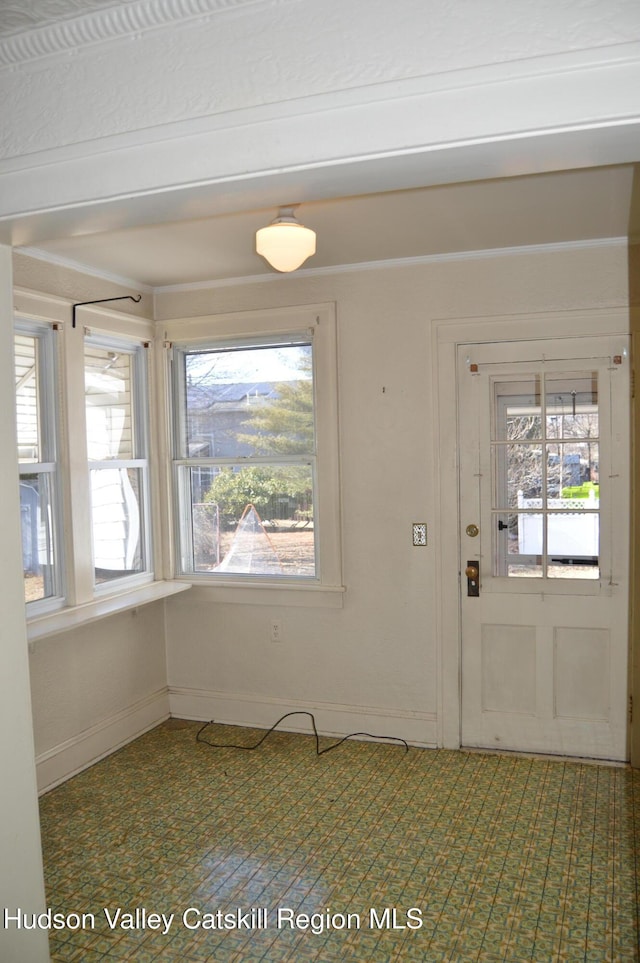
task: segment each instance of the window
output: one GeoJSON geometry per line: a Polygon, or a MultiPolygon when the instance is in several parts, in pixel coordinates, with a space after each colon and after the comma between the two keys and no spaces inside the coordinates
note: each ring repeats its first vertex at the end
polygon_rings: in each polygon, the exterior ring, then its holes
{"type": "Polygon", "coordinates": [[[259,343],[176,350],[175,371],[184,401],[176,428],[179,459],[179,480],[185,524],[183,552],[187,571],[198,573],[226,573],[236,575],[315,577],[314,497],[316,452],[313,395],[313,349],[309,338],[278,343],[259,343]]]}
{"type": "Polygon", "coordinates": [[[96,586],[145,573],[149,567],[148,528],[148,463],[147,452],[145,348],[124,341],[89,337],[85,341],[84,360],[86,429],[91,501],[91,527],[93,560],[96,586]]]}
{"type": "Polygon", "coordinates": [[[531,375],[528,381],[495,383],[494,436],[492,443],[494,471],[494,504],[496,548],[496,574],[517,577],[543,577],[557,579],[596,579],[600,578],[599,557],[599,533],[600,511],[598,382],[597,371],[571,374],[531,375]]]}
{"type": "Polygon", "coordinates": [[[56,408],[56,377],[55,334],[49,326],[24,321],[17,324],[14,338],[17,441],[20,478],[20,505],[25,601],[33,613],[48,607],[62,596],[62,578],[56,408]]]}
{"type": "MultiPolygon", "coordinates": [[[[152,552],[152,467],[148,440],[154,423],[150,402],[153,395],[153,322],[93,305],[80,308],[79,324],[72,326],[68,302],[35,292],[15,290],[15,379],[25,593],[29,640],[35,640],[186,589],[188,583],[154,578],[154,562],[162,560],[152,552]]],[[[160,513],[154,522],[160,527],[160,513]]]]}
{"type": "MultiPolygon", "coordinates": [[[[333,318],[326,312],[314,312],[312,323],[294,328],[286,311],[280,319],[252,318],[248,337],[208,337],[174,345],[172,354],[174,413],[174,474],[176,494],[176,536],[179,574],[211,581],[229,580],[339,585],[337,447],[333,318]]],[[[195,331],[223,329],[225,335],[234,326],[224,319],[197,320],[195,331]]]]}

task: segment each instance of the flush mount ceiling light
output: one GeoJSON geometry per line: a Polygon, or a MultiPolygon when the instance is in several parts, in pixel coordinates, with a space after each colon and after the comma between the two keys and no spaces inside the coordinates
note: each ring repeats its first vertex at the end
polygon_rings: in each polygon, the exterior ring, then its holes
{"type": "Polygon", "coordinates": [[[316,235],[314,231],[303,226],[296,218],[292,207],[281,207],[278,215],[268,226],[258,230],[256,234],[256,252],[264,257],[272,267],[281,272],[292,272],[301,266],[307,258],[314,254],[316,250],[316,235]]]}

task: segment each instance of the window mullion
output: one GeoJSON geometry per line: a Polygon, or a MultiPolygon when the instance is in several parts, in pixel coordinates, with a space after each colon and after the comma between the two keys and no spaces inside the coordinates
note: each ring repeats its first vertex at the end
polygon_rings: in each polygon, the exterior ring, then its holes
{"type": "Polygon", "coordinates": [[[65,527],[66,541],[66,556],[68,560],[68,604],[73,605],[82,604],[93,599],[94,589],[94,577],[92,555],[91,512],[91,498],[87,466],[88,462],[86,428],[84,366],[84,333],[81,327],[74,329],[66,326],[62,340],[65,376],[65,391],[63,407],[63,419],[65,442],[62,453],[63,475],[66,481],[63,494],[67,523],[65,527]]]}
{"type": "Polygon", "coordinates": [[[315,456],[311,454],[303,454],[299,455],[246,456],[234,458],[210,458],[204,457],[176,459],[174,465],[182,467],[221,467],[263,465],[272,466],[301,465],[311,466],[315,461],[315,456]]]}
{"type": "Polygon", "coordinates": [[[125,459],[113,458],[102,460],[90,460],[89,465],[90,469],[130,468],[146,468],[148,463],[147,459],[125,459]]]}
{"type": "Polygon", "coordinates": [[[20,475],[40,474],[55,473],[57,468],[56,464],[51,462],[37,463],[39,462],[20,462],[19,467],[20,475]]]}

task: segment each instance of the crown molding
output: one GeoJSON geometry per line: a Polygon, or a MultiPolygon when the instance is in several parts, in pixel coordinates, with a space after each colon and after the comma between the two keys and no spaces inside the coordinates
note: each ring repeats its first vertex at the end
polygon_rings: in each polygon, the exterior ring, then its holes
{"type": "Polygon", "coordinates": [[[288,274],[273,273],[257,275],[242,276],[205,281],[181,283],[154,287],[154,295],[195,291],[259,283],[269,283],[279,281],[292,281],[296,279],[397,268],[402,268],[452,262],[527,255],[534,254],[567,252],[595,248],[627,248],[629,240],[625,237],[613,237],[548,243],[463,251],[328,266],[304,268],[288,274]]]}
{"type": "Polygon", "coordinates": [[[280,6],[298,0],[134,0],[83,13],[83,0],[76,0],[78,11],[77,15],[64,20],[25,30],[0,38],[0,69],[56,55],[72,53],[83,47],[143,34],[150,31],[184,22],[196,20],[209,20],[219,15],[251,8],[280,6]]]}
{"type": "Polygon", "coordinates": [[[90,265],[67,258],[33,247],[14,247],[14,254],[21,255],[97,278],[128,288],[137,289],[142,293],[153,294],[154,288],[135,279],[122,276],[95,268],[90,265]]]}
{"type": "Polygon", "coordinates": [[[166,294],[191,292],[254,284],[279,282],[290,283],[299,279],[430,265],[434,264],[528,255],[532,254],[569,252],[597,248],[627,248],[633,242],[627,237],[592,239],[463,251],[356,263],[304,268],[288,274],[274,273],[241,276],[165,285],[151,286],[145,283],[94,268],[90,265],[55,255],[40,249],[27,247],[14,249],[14,253],[23,255],[98,278],[154,296],[166,294]]]}

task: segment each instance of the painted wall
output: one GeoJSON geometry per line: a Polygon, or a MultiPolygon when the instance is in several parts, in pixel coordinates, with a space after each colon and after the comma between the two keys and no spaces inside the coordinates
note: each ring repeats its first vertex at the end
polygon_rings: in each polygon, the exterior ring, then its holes
{"type": "Polygon", "coordinates": [[[291,277],[267,283],[156,296],[158,317],[192,316],[335,300],[338,318],[344,581],[346,589],[343,609],[303,608],[278,605],[212,604],[199,588],[167,602],[167,636],[170,697],[173,712],[240,723],[271,725],[285,710],[314,707],[320,728],[341,733],[362,729],[433,745],[438,739],[438,658],[436,578],[438,525],[442,524],[441,537],[458,538],[435,513],[438,470],[435,453],[431,321],[443,319],[622,306],[628,304],[626,246],[616,245],[444,262],[373,271],[348,272],[318,277],[291,277]],[[411,522],[426,521],[432,535],[427,549],[411,546],[411,522]],[[282,619],[284,641],[281,645],[269,642],[270,619],[282,619]]]}
{"type": "MultiPolygon", "coordinates": [[[[278,278],[259,284],[155,295],[159,332],[165,319],[335,300],[338,319],[344,582],[346,590],[342,609],[212,602],[201,589],[38,642],[29,659],[39,786],[48,787],[167,715],[164,609],[172,712],[267,726],[287,709],[314,707],[321,728],[342,733],[362,729],[433,745],[439,741],[438,647],[436,620],[436,480],[431,322],[436,319],[627,305],[627,248],[620,243],[540,253],[524,253],[319,276],[278,278]],[[426,550],[411,546],[411,522],[427,521],[431,540],[426,550]],[[279,646],[269,641],[271,618],[282,620],[284,640],[279,646]]],[[[16,254],[15,283],[74,299],[119,292],[112,284],[16,254]]]]}
{"type": "MultiPolygon", "coordinates": [[[[635,346],[633,354],[633,368],[636,388],[632,405],[632,477],[634,481],[632,488],[632,504],[631,585],[636,587],[631,599],[631,622],[630,629],[632,649],[630,664],[631,676],[630,684],[633,705],[631,735],[631,765],[640,769],[640,587],[640,485],[638,481],[640,477],[640,393],[637,387],[640,382],[640,359],[637,346],[640,335],[640,244],[637,240],[629,246],[629,296],[632,336],[635,346]]],[[[636,173],[634,183],[634,210],[637,215],[640,210],[640,173],[636,173]]]]}
{"type": "Polygon", "coordinates": [[[159,601],[109,617],[75,630],[38,641],[29,657],[35,746],[39,790],[47,789],[122,745],[168,716],[163,602],[159,601]]]}
{"type": "MultiPolygon", "coordinates": [[[[41,790],[48,788],[168,716],[163,602],[159,601],[34,643],[29,658],[38,785],[41,790]]],[[[14,254],[14,282],[16,286],[46,293],[72,302],[135,293],[123,286],[19,254],[14,254]]],[[[145,294],[139,305],[126,301],[105,306],[149,318],[152,307],[150,295],[145,294]]],[[[16,555],[16,568],[20,572],[20,560],[16,555]]]]}
{"type": "MultiPolygon", "coordinates": [[[[107,308],[147,319],[153,318],[153,297],[148,291],[135,287],[129,287],[110,279],[94,276],[51,262],[23,254],[17,250],[13,251],[13,274],[15,287],[43,293],[67,300],[69,304],[97,299],[125,296],[141,296],[140,302],[126,301],[104,305],[107,308]]],[[[66,319],[71,319],[71,306],[66,319]]]]}
{"type": "MultiPolygon", "coordinates": [[[[0,906],[15,909],[19,907],[30,912],[43,912],[45,905],[36,788],[34,754],[21,565],[21,546],[17,459],[5,456],[0,460],[0,498],[4,513],[2,532],[3,550],[0,554],[0,583],[2,587],[2,618],[0,622],[0,649],[2,653],[2,670],[0,674],[0,768],[2,775],[0,782],[0,864],[0,906]]],[[[13,323],[11,298],[3,297],[0,306],[0,444],[4,453],[16,452],[13,387],[13,323]]],[[[48,960],[47,935],[42,931],[26,932],[1,928],[0,933],[0,957],[8,963],[43,963],[48,960]]],[[[0,245],[0,290],[11,290],[11,250],[0,245]]]]}

